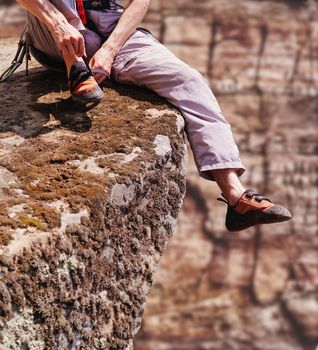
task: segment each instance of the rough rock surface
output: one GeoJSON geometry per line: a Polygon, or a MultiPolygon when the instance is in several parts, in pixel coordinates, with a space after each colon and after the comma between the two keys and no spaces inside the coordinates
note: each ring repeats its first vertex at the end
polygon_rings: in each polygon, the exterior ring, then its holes
{"type": "MultiPolygon", "coordinates": [[[[210,82],[227,119],[231,122],[235,137],[248,170],[242,178],[247,185],[256,188],[288,206],[295,216],[292,221],[279,225],[265,226],[238,234],[228,234],[224,228],[225,206],[214,199],[220,194],[216,186],[198,178],[194,163],[190,163],[187,194],[179,220],[178,229],[161,262],[154,287],[148,298],[142,329],[135,343],[135,350],[305,350],[315,350],[317,342],[317,294],[318,290],[317,213],[318,204],[317,169],[318,158],[317,111],[318,68],[317,59],[317,2],[313,0],[258,1],[254,0],[152,0],[149,14],[144,25],[182,59],[201,71],[210,82]]],[[[10,20],[6,10],[3,18],[6,26],[0,29],[0,35],[8,35],[8,24],[16,21],[17,16],[10,20]]]]}
{"type": "Polygon", "coordinates": [[[166,1],[152,0],[151,10],[145,24],[176,54],[205,75],[217,96],[226,117],[230,122],[244,162],[248,170],[241,179],[249,186],[257,189],[271,198],[288,206],[294,215],[293,220],[282,224],[257,227],[244,232],[228,234],[224,227],[225,206],[214,199],[221,194],[216,186],[198,178],[194,163],[190,163],[186,198],[178,223],[178,230],[161,261],[155,285],[148,299],[143,325],[136,342],[136,350],[195,350],[199,349],[218,350],[314,350],[318,342],[318,252],[317,247],[318,209],[318,129],[318,55],[318,15],[316,1],[254,1],[210,0],[200,1],[186,0],[166,1]]]}
{"type": "MultiPolygon", "coordinates": [[[[70,102],[62,76],[53,75],[34,67],[29,78],[18,72],[11,80],[0,85],[1,104],[0,121],[0,346],[10,350],[78,349],[132,349],[132,340],[139,328],[146,298],[152,283],[152,277],[168,240],[173,233],[185,191],[185,177],[187,165],[187,151],[183,137],[183,118],[163,100],[148,91],[126,86],[106,84],[104,98],[101,104],[90,109],[77,108],[70,102]]],[[[2,40],[1,51],[5,58],[0,65],[6,65],[11,57],[4,54],[12,51],[12,40],[2,40]]]]}

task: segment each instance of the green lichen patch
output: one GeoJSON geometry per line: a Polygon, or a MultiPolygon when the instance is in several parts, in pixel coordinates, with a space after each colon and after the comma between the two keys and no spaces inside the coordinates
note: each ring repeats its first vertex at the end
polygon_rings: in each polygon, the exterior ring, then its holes
{"type": "MultiPolygon", "coordinates": [[[[4,200],[0,201],[0,206],[2,207],[0,211],[0,228],[2,227],[3,232],[7,232],[9,230],[13,230],[19,228],[23,228],[34,227],[41,231],[45,232],[49,230],[60,226],[60,214],[55,211],[56,210],[50,207],[50,206],[27,199],[12,199],[10,200],[4,200]],[[22,208],[18,213],[11,212],[11,208],[21,205],[23,204],[22,208]]],[[[12,237],[12,235],[8,233],[8,237],[12,237]]]]}
{"type": "Polygon", "coordinates": [[[47,227],[40,219],[26,216],[19,215],[18,218],[18,226],[19,228],[23,228],[34,227],[41,231],[47,231],[47,227]]]}

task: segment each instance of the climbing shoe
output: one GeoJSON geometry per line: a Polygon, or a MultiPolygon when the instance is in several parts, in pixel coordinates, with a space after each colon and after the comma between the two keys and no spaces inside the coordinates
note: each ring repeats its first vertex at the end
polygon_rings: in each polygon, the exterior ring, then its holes
{"type": "Polygon", "coordinates": [[[70,70],[69,82],[68,83],[71,95],[73,100],[77,103],[86,104],[86,103],[99,102],[103,96],[103,92],[94,78],[92,73],[88,65],[83,62],[77,62],[73,64],[70,70]]]}
{"type": "Polygon", "coordinates": [[[286,221],[292,218],[291,213],[286,208],[281,205],[274,204],[271,200],[261,195],[252,189],[247,189],[242,195],[235,205],[231,206],[228,201],[222,198],[218,198],[218,200],[224,202],[228,205],[225,224],[228,231],[240,231],[257,224],[266,224],[286,221]]]}

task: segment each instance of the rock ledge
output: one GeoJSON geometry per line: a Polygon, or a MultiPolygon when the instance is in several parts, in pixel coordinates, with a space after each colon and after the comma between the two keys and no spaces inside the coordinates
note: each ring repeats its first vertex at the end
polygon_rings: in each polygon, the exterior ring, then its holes
{"type": "Polygon", "coordinates": [[[176,219],[185,193],[185,178],[187,163],[187,153],[183,135],[183,118],[163,100],[148,91],[124,86],[105,86],[105,96],[102,103],[90,110],[76,109],[69,100],[61,79],[39,69],[34,69],[28,78],[17,75],[9,82],[0,85],[2,104],[0,126],[0,343],[7,348],[36,350],[51,349],[132,349],[132,339],[139,329],[146,297],[151,287],[153,274],[169,238],[175,230],[176,219]]]}

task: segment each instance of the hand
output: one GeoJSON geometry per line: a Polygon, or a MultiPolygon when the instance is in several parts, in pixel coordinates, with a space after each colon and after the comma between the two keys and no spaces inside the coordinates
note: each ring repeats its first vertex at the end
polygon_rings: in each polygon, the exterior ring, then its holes
{"type": "Polygon", "coordinates": [[[91,60],[90,63],[91,68],[92,68],[95,80],[100,84],[110,75],[112,66],[114,59],[114,54],[110,48],[102,46],[95,54],[91,60]],[[96,70],[95,74],[94,70],[96,70]]]}
{"type": "Polygon", "coordinates": [[[58,25],[52,32],[55,40],[58,46],[61,50],[64,56],[74,56],[81,57],[86,56],[85,44],[83,35],[74,27],[70,24],[66,22],[58,25]]]}

